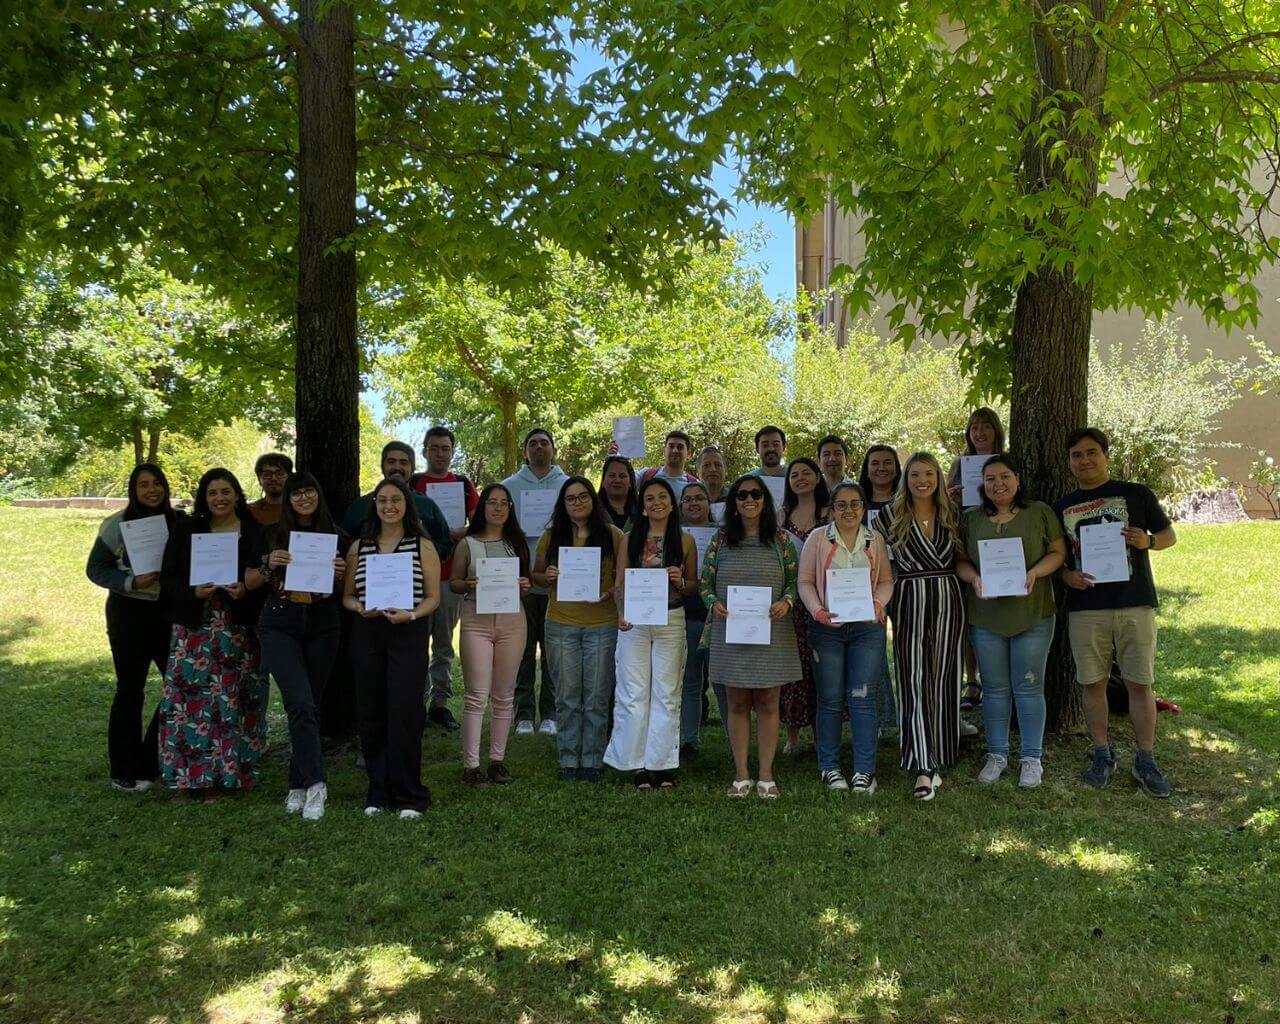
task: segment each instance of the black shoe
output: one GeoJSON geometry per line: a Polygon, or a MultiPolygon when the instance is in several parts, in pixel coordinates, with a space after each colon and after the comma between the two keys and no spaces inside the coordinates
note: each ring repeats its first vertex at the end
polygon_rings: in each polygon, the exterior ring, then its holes
{"type": "Polygon", "coordinates": [[[583,768],[579,769],[579,781],[594,784],[600,783],[601,777],[601,769],[593,767],[588,768],[583,768]]]}
{"type": "Polygon", "coordinates": [[[1091,747],[1089,765],[1081,776],[1081,781],[1092,788],[1099,789],[1104,788],[1116,769],[1115,747],[1091,747]]]}
{"type": "Polygon", "coordinates": [[[1132,776],[1149,796],[1159,799],[1166,799],[1170,797],[1172,790],[1171,786],[1158,766],[1153,757],[1135,760],[1131,770],[1132,776]]]}
{"type": "Polygon", "coordinates": [[[650,791],[653,787],[653,780],[649,772],[642,770],[635,773],[633,777],[633,783],[637,790],[644,791],[650,791]]]}
{"type": "Polygon", "coordinates": [[[450,732],[458,731],[460,727],[458,723],[447,706],[440,705],[430,708],[427,717],[428,723],[444,729],[450,732]]]}
{"type": "Polygon", "coordinates": [[[467,785],[475,788],[484,787],[487,783],[487,779],[485,773],[478,767],[464,769],[462,776],[462,781],[467,785]]]}
{"type": "Polygon", "coordinates": [[[679,761],[681,765],[691,764],[697,761],[699,756],[699,750],[698,746],[692,743],[683,744],[679,749],[679,761]]]}
{"type": "Polygon", "coordinates": [[[504,762],[500,761],[490,762],[487,771],[487,776],[489,781],[499,785],[504,785],[512,783],[514,781],[513,777],[507,768],[504,762]]]}
{"type": "Polygon", "coordinates": [[[580,769],[576,767],[561,767],[559,777],[561,782],[572,782],[577,781],[580,777],[580,769]]]}

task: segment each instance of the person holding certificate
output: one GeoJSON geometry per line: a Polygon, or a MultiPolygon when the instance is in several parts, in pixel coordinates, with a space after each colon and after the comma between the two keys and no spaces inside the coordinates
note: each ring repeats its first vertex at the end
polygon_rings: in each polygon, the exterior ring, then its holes
{"type": "Polygon", "coordinates": [[[606,518],[606,504],[585,477],[569,477],[560,491],[549,527],[538,540],[532,579],[549,593],[544,630],[552,677],[556,680],[554,715],[557,723],[557,755],[561,781],[599,782],[608,728],[609,703],[614,687],[614,660],[617,637],[617,613],[613,598],[615,567],[622,545],[623,533],[606,518]]]}
{"type": "Polygon", "coordinates": [[[160,741],[163,784],[184,796],[207,797],[220,789],[250,789],[259,781],[259,762],[266,738],[268,682],[261,670],[259,648],[254,629],[260,608],[259,595],[250,592],[243,581],[259,546],[260,528],[248,509],[240,482],[229,470],[214,467],[199,479],[191,520],[177,522],[166,546],[161,574],[161,592],[174,621],[162,703],[160,741]]]}
{"type": "Polygon", "coordinates": [[[1079,487],[1054,503],[1068,541],[1068,561],[1060,573],[1066,586],[1069,635],[1093,747],[1082,781],[1093,788],[1103,788],[1116,768],[1116,752],[1109,739],[1106,687],[1114,656],[1125,682],[1137,748],[1131,774],[1148,796],[1168,798],[1172,788],[1154,759],[1156,709],[1153,691],[1156,638],[1155,609],[1158,604],[1148,552],[1173,547],[1177,538],[1168,517],[1149,488],[1139,484],[1109,478],[1109,442],[1103,431],[1088,427],[1071,432],[1067,440],[1069,466],[1079,487]]]}
{"type": "Polygon", "coordinates": [[[798,591],[807,611],[808,649],[812,649],[817,689],[816,746],[821,781],[831,790],[848,790],[870,796],[876,789],[876,749],[878,734],[876,688],[885,670],[885,612],[893,593],[893,577],[883,536],[869,532],[864,524],[865,496],[859,484],[839,483],[832,496],[833,522],[809,532],[800,557],[798,591]],[[839,757],[843,712],[848,710],[853,750],[853,772],[849,782],[840,770],[839,757]]]}
{"type": "Polygon", "coordinates": [[[702,567],[699,592],[711,615],[711,627],[703,641],[709,643],[709,679],[726,687],[728,711],[727,729],[735,761],[735,777],[726,795],[745,799],[754,789],[762,799],[776,799],[780,794],[772,773],[779,728],[779,688],[800,677],[801,669],[791,612],[797,601],[797,560],[792,542],[779,528],[770,491],[757,476],[749,475],[738,478],[730,489],[722,530],[711,542],[702,567]],[[729,643],[730,588],[767,588],[770,603],[763,613],[768,626],[768,644],[729,643]],[[756,717],[760,781],[754,783],[748,772],[752,711],[756,717]]]}
{"type": "Polygon", "coordinates": [[[599,491],[609,521],[622,532],[629,532],[638,509],[636,498],[636,474],[630,460],[618,455],[609,455],[604,461],[599,491]]]}
{"type": "MultiPolygon", "coordinates": [[[[545,735],[556,735],[556,677],[550,666],[548,647],[544,635],[549,599],[548,589],[538,585],[534,585],[523,600],[527,630],[526,645],[516,684],[516,735],[533,734],[535,727],[535,710],[541,721],[539,731],[545,735]],[[539,664],[537,656],[540,647],[541,689],[536,688],[539,664]]],[[[515,501],[515,511],[527,536],[540,538],[553,516],[539,511],[538,522],[527,522],[521,507],[544,509],[558,507],[568,475],[555,463],[556,447],[551,433],[543,428],[533,428],[524,439],[524,463],[517,472],[501,481],[515,501]],[[526,493],[536,496],[536,492],[554,492],[549,505],[524,501],[526,493]]]]}
{"type": "Polygon", "coordinates": [[[167,663],[172,624],[168,609],[160,599],[160,568],[167,540],[181,514],[171,508],[169,482],[161,469],[152,463],[137,464],[129,476],[126,508],[109,516],[100,526],[87,560],[86,574],[93,583],[107,590],[106,628],[117,683],[108,721],[107,742],[111,788],[126,793],[142,793],[160,776],[158,756],[159,710],[158,704],[144,732],[141,725],[147,677],[153,663],[163,680],[167,663]]]}
{"type": "MultiPolygon", "coordinates": [[[[681,700],[680,755],[682,763],[697,756],[701,727],[707,715],[707,651],[699,645],[709,612],[696,592],[683,601],[686,630],[687,652],[681,700]]],[[[682,529],[694,536],[696,545],[704,554],[717,529],[710,519],[710,493],[703,482],[695,481],[686,485],[679,502],[682,529]]],[[[715,693],[722,723],[728,720],[724,686],[716,686],[715,693]]],[[[697,558],[699,573],[703,558],[697,558]]]]}
{"type": "Polygon", "coordinates": [[[687,647],[683,601],[697,591],[696,543],[680,529],[674,490],[666,479],[654,476],[640,486],[639,499],[641,510],[616,566],[614,592],[619,611],[614,726],[603,762],[620,771],[631,772],[637,789],[672,789],[679,760],[681,695],[687,647]],[[639,582],[634,576],[628,581],[628,568],[665,572],[665,586],[658,587],[649,601],[639,602],[627,591],[639,582]]]}
{"type": "Polygon", "coordinates": [[[398,479],[389,476],[376,486],[359,539],[348,549],[343,605],[357,616],[352,625],[350,647],[356,679],[360,741],[369,780],[364,811],[370,816],[384,809],[397,811],[402,819],[418,818],[431,805],[430,791],[421,779],[422,739],[425,723],[424,694],[427,680],[430,616],[439,604],[439,559],[418,518],[411,491],[398,479]]]}
{"type": "Polygon", "coordinates": [[[1044,673],[1056,623],[1056,605],[1050,577],[1062,566],[1066,553],[1062,528],[1054,511],[1045,503],[1027,500],[1011,455],[995,455],[983,466],[982,505],[963,513],[956,552],[956,574],[968,585],[967,606],[970,635],[984,685],[982,708],[988,756],[978,776],[979,783],[994,784],[1008,766],[1011,709],[1016,708],[1020,740],[1019,786],[1030,789],[1040,784],[1042,777],[1042,752],[1046,715],[1044,673]]]}
{"type": "MultiPolygon", "coordinates": [[[[966,501],[962,472],[966,459],[972,465],[981,457],[1004,453],[1005,433],[997,413],[989,407],[980,407],[971,413],[965,429],[965,452],[951,463],[947,477],[948,494],[954,508],[977,507],[980,503],[980,496],[974,491],[966,501]]],[[[961,701],[961,711],[970,711],[979,706],[982,698],[982,687],[974,652],[967,642],[964,646],[964,665],[967,682],[961,701]]],[[[975,735],[977,729],[962,719],[961,728],[964,735],[975,735]]]]}
{"type": "Polygon", "coordinates": [[[953,569],[957,533],[955,510],[943,485],[941,469],[933,455],[917,451],[906,462],[903,483],[891,506],[877,517],[874,528],[892,548],[896,569],[894,591],[888,611],[893,627],[893,654],[899,701],[900,766],[916,778],[911,795],[922,801],[932,800],[942,782],[940,770],[956,763],[960,734],[959,696],[965,621],[963,591],[953,569]]]}
{"type": "MultiPolygon", "coordinates": [[[[792,539],[797,555],[812,532],[829,522],[830,491],[817,463],[805,456],[792,460],[788,467],[784,491],[782,528],[792,539]]],[[[800,679],[785,684],[780,691],[779,701],[781,722],[787,727],[787,739],[783,752],[789,755],[799,750],[800,728],[814,728],[816,697],[813,664],[807,638],[809,617],[802,601],[795,608],[794,619],[802,674],[800,679]]]]}
{"type": "Polygon", "coordinates": [[[345,553],[351,541],[336,525],[326,503],[318,480],[308,472],[292,473],[284,483],[279,521],[264,530],[255,566],[244,574],[249,589],[268,588],[258,625],[263,667],[276,681],[287,714],[290,743],[289,786],[285,807],[287,813],[300,813],[305,820],[317,820],[324,815],[327,790],[321,747],[319,718],[322,696],[336,659],[340,637],[339,597],[345,573],[345,553]]]}
{"type": "Polygon", "coordinates": [[[526,620],[522,607],[509,612],[479,612],[476,597],[479,581],[477,567],[481,559],[518,559],[518,586],[522,597],[530,588],[530,554],[527,539],[518,522],[510,492],[502,484],[491,484],[482,491],[462,542],[454,552],[450,586],[462,606],[460,640],[464,686],[463,718],[461,726],[463,782],[476,788],[490,782],[504,786],[514,780],[505,763],[505,751],[513,719],[516,678],[526,642],[526,620]],[[489,758],[487,772],[480,768],[481,729],[486,705],[491,707],[489,758]]]}

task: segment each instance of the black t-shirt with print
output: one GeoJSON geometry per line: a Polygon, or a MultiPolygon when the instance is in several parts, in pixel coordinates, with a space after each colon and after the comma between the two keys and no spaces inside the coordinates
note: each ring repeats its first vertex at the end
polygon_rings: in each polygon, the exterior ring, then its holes
{"type": "MultiPolygon", "coordinates": [[[[1057,501],[1052,507],[1062,521],[1067,540],[1067,557],[1069,568],[1079,569],[1079,531],[1080,526],[1111,522],[1119,522],[1154,534],[1169,527],[1170,521],[1151,490],[1143,484],[1116,480],[1111,480],[1096,488],[1075,490],[1057,501]]],[[[1098,584],[1086,590],[1067,589],[1067,611],[1104,610],[1141,606],[1158,607],[1158,602],[1151,571],[1148,551],[1127,547],[1130,570],[1130,581],[1098,584]]]]}

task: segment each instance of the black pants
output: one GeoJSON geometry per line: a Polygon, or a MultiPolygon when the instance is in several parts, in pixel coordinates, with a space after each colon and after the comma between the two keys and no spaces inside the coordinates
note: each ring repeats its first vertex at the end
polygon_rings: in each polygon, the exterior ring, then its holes
{"type": "Polygon", "coordinates": [[[546,594],[527,594],[523,600],[527,630],[525,650],[518,670],[515,692],[514,721],[535,720],[535,679],[540,661],[541,688],[536,701],[538,720],[555,720],[555,685],[544,640],[545,622],[549,599],[546,594]],[[540,646],[541,658],[536,657],[540,646]]]}
{"type": "Polygon", "coordinates": [[[111,778],[123,780],[154,780],[160,776],[158,753],[159,700],[156,705],[144,734],[141,723],[147,678],[152,665],[156,665],[162,684],[167,663],[172,625],[161,602],[110,594],[106,604],[106,626],[116,677],[116,688],[110,711],[108,727],[108,751],[111,778]]]}
{"type": "Polygon", "coordinates": [[[333,665],[339,642],[339,614],[333,599],[303,605],[273,595],[268,598],[261,615],[258,628],[264,670],[275,678],[286,710],[291,744],[289,788],[304,788],[325,781],[320,739],[319,710],[323,693],[333,665]]]}
{"type": "Polygon", "coordinates": [[[430,634],[430,617],[395,626],[385,619],[356,617],[352,624],[350,649],[355,673],[360,740],[369,779],[366,806],[425,811],[430,805],[430,791],[421,781],[422,740],[425,723],[424,699],[428,670],[428,641],[430,634]]]}

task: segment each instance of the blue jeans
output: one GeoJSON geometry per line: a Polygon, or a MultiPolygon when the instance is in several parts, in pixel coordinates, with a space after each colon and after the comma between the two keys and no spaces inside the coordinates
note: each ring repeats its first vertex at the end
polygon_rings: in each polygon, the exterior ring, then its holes
{"type": "Polygon", "coordinates": [[[983,684],[982,709],[988,753],[1007,757],[1009,752],[1010,718],[1012,707],[1016,708],[1023,758],[1041,758],[1046,716],[1044,677],[1048,653],[1055,631],[1055,616],[1049,614],[1034,626],[1012,637],[1007,637],[976,626],[971,626],[971,637],[983,684]]]}
{"type": "Polygon", "coordinates": [[[859,622],[829,627],[811,620],[807,634],[813,660],[817,700],[815,735],[819,770],[838,770],[841,733],[841,712],[847,707],[851,724],[854,772],[874,774],[878,728],[877,693],[886,665],[886,629],[883,623],[859,622]]]}
{"type": "Polygon", "coordinates": [[[601,768],[606,746],[611,698],[614,686],[614,657],[618,631],[616,625],[585,627],[567,625],[548,619],[545,623],[544,641],[555,685],[555,718],[557,726],[558,761],[561,767],[601,768]]]}

